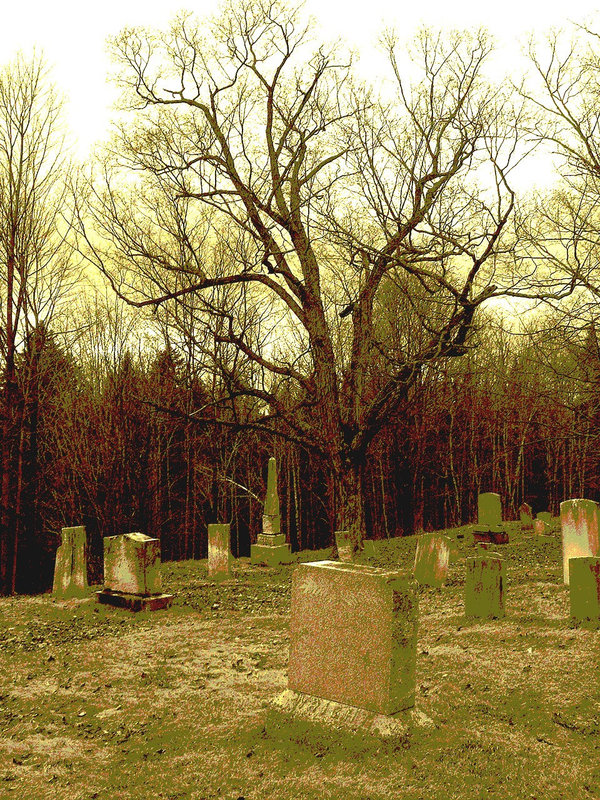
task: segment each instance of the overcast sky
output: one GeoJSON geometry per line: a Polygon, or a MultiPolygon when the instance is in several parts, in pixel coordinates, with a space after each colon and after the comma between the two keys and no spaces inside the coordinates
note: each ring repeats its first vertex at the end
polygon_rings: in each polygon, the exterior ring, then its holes
{"type": "MultiPolygon", "coordinates": [[[[9,61],[18,49],[29,55],[34,46],[41,49],[52,66],[54,80],[69,100],[68,122],[78,142],[77,152],[83,158],[93,142],[104,137],[108,128],[114,91],[105,81],[109,66],[105,48],[105,39],[127,25],[164,26],[180,8],[190,9],[202,16],[219,8],[216,0],[103,0],[0,0],[2,8],[0,23],[0,65],[9,61]]],[[[427,0],[423,2],[395,0],[306,0],[307,9],[321,21],[325,36],[341,36],[360,51],[363,70],[368,71],[371,63],[369,53],[383,25],[395,26],[403,38],[409,38],[423,24],[449,26],[459,28],[485,26],[496,36],[504,65],[518,65],[520,46],[529,32],[567,26],[569,19],[579,22],[589,20],[596,10],[595,4],[586,0],[531,2],[527,0],[504,0],[495,3],[460,0],[427,0]]]]}

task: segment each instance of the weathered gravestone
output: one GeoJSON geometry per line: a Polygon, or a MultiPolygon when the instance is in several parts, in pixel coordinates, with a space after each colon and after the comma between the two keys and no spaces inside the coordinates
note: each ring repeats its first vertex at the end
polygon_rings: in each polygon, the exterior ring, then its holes
{"type": "Polygon", "coordinates": [[[590,622],[597,626],[600,622],[600,558],[594,557],[571,557],[569,561],[569,576],[570,610],[571,617],[578,622],[590,622]]]}
{"type": "Polygon", "coordinates": [[[531,506],[527,503],[523,502],[519,508],[519,513],[522,530],[531,530],[533,527],[533,514],[531,506]]]}
{"type": "Polygon", "coordinates": [[[449,537],[443,535],[431,534],[422,534],[417,537],[417,543],[414,568],[414,574],[418,584],[436,587],[442,586],[447,578],[451,544],[449,537]]]}
{"type": "Polygon", "coordinates": [[[87,568],[87,540],[86,531],[84,526],[62,528],[61,533],[62,541],[57,550],[53,583],[53,595],[58,598],[66,598],[86,595],[88,591],[87,568]]]}
{"type": "Polygon", "coordinates": [[[104,590],[97,593],[100,602],[136,610],[165,608],[171,604],[174,595],[162,593],[160,541],[138,532],[104,538],[104,590]]]}
{"type": "Polygon", "coordinates": [[[280,518],[279,501],[277,487],[277,471],[275,458],[270,458],[268,464],[267,489],[262,521],[262,533],[258,535],[256,544],[251,545],[251,563],[269,566],[276,566],[280,564],[287,564],[292,561],[291,546],[285,542],[285,534],[280,533],[280,518]]]}
{"type": "Polygon", "coordinates": [[[418,602],[414,579],[401,573],[368,566],[330,561],[303,563],[294,570],[292,584],[288,688],[272,703],[267,722],[268,732],[303,738],[316,731],[328,731],[336,738],[340,733],[404,741],[412,724],[419,724],[418,716],[409,712],[415,704],[415,685],[418,602]]]}
{"type": "Polygon", "coordinates": [[[219,580],[230,578],[231,563],[230,540],[230,524],[208,524],[208,573],[209,577],[219,580]]]}
{"type": "Polygon", "coordinates": [[[543,519],[537,518],[533,522],[533,530],[535,535],[547,535],[549,529],[549,525],[543,519]]]}
{"type": "Polygon", "coordinates": [[[562,540],[563,564],[563,578],[565,583],[569,584],[569,559],[578,557],[600,556],[599,543],[599,508],[597,503],[591,500],[583,499],[564,500],[560,505],[560,516],[562,540]]]}
{"type": "Polygon", "coordinates": [[[506,573],[505,562],[499,554],[490,551],[466,559],[465,606],[465,615],[469,617],[478,617],[482,618],[501,617],[505,616],[504,598],[506,579],[506,573]]]}
{"type": "Polygon", "coordinates": [[[491,542],[495,544],[503,544],[508,542],[508,535],[502,525],[502,518],[501,499],[498,494],[489,492],[478,495],[478,520],[477,524],[473,526],[473,537],[476,542],[491,542]]]}
{"type": "Polygon", "coordinates": [[[348,563],[348,562],[352,562],[355,550],[355,545],[350,532],[345,530],[336,530],[335,535],[336,547],[340,561],[348,563]]]}
{"type": "Polygon", "coordinates": [[[536,519],[539,519],[543,521],[548,525],[552,524],[551,523],[552,517],[550,513],[551,512],[544,511],[546,512],[538,512],[536,515],[536,519]]]}
{"type": "MultiPolygon", "coordinates": [[[[375,551],[374,540],[368,539],[363,539],[363,551],[364,555],[368,558],[373,558],[375,555],[375,551]]],[[[338,547],[338,553],[339,551],[339,545],[338,547]]]]}

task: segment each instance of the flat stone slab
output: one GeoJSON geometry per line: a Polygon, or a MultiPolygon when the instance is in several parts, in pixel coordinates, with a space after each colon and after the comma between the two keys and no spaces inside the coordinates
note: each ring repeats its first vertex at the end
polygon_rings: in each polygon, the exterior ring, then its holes
{"type": "Polygon", "coordinates": [[[504,544],[510,543],[508,533],[504,530],[494,530],[484,525],[475,525],[472,529],[474,542],[479,543],[504,544]]]}
{"type": "Polygon", "coordinates": [[[290,623],[290,652],[288,664],[288,688],[306,694],[386,715],[413,707],[415,702],[416,645],[418,617],[417,585],[413,577],[394,570],[386,570],[367,565],[350,564],[327,560],[300,564],[293,572],[290,623]]]}
{"type": "Polygon", "coordinates": [[[252,565],[263,565],[272,567],[291,563],[294,559],[291,549],[290,543],[275,546],[271,546],[256,544],[251,545],[251,552],[250,559],[252,565]]]}
{"type": "Polygon", "coordinates": [[[429,730],[436,727],[432,720],[422,713],[414,709],[409,709],[393,714],[382,714],[353,706],[287,689],[269,703],[265,727],[268,736],[314,745],[344,745],[344,739],[354,746],[366,747],[386,745],[395,746],[406,744],[414,733],[420,730],[429,730]]]}
{"type": "Polygon", "coordinates": [[[155,610],[167,608],[171,606],[174,595],[170,594],[148,595],[140,595],[127,593],[113,592],[104,590],[96,592],[98,602],[118,607],[125,608],[132,611],[155,610]]]}

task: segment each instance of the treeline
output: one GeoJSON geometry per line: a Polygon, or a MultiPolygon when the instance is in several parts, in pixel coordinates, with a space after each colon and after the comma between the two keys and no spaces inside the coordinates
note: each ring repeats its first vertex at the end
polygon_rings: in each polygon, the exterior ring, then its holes
{"type": "MultiPolygon", "coordinates": [[[[67,347],[68,338],[39,327],[33,331],[17,361],[18,399],[12,413],[18,432],[10,473],[18,547],[17,592],[39,591],[50,587],[60,527],[83,523],[88,530],[93,579],[101,580],[102,537],[137,530],[160,538],[164,559],[204,558],[207,554],[207,524],[221,520],[232,523],[232,548],[235,556],[245,556],[260,529],[268,456],[277,457],[283,527],[294,549],[329,547],[333,542],[334,518],[327,467],[318,456],[275,434],[241,430],[236,421],[244,411],[230,402],[218,402],[218,391],[172,347],[132,349],[131,340],[110,353],[98,349],[98,342],[122,339],[118,332],[106,332],[112,314],[106,309],[101,330],[93,326],[67,347]]],[[[577,339],[564,326],[525,335],[507,331],[490,319],[470,351],[462,358],[424,374],[405,403],[372,443],[365,465],[366,538],[382,538],[474,522],[479,492],[493,490],[502,494],[505,517],[516,518],[518,505],[525,499],[536,509],[557,512],[562,498],[597,495],[600,470],[600,414],[597,405],[600,355],[593,325],[577,339]]],[[[123,330],[123,317],[111,321],[123,330]]]]}

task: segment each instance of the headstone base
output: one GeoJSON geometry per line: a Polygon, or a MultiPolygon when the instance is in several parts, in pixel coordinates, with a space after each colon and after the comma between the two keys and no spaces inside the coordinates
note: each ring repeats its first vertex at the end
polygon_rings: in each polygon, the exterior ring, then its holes
{"type": "Polygon", "coordinates": [[[495,529],[485,525],[474,525],[472,529],[474,542],[485,542],[495,544],[507,544],[509,541],[508,533],[502,529],[495,529]]]}
{"type": "Polygon", "coordinates": [[[146,596],[134,594],[112,592],[104,590],[96,592],[98,602],[124,608],[134,611],[150,610],[151,611],[170,607],[171,606],[174,595],[170,594],[150,595],[146,596]]]}
{"type": "Polygon", "coordinates": [[[251,564],[258,565],[265,565],[271,567],[291,563],[293,559],[291,551],[290,543],[273,546],[257,544],[251,545],[251,564]]]}
{"type": "Polygon", "coordinates": [[[276,535],[262,533],[257,535],[257,539],[256,544],[258,545],[271,547],[280,546],[286,544],[286,539],[285,534],[274,534],[276,535]]]}
{"type": "Polygon", "coordinates": [[[265,726],[267,734],[273,738],[284,739],[314,745],[339,745],[344,743],[344,739],[350,739],[353,744],[363,747],[379,746],[383,743],[393,746],[405,744],[418,729],[430,729],[435,727],[433,721],[424,714],[413,708],[390,715],[386,715],[292,690],[288,688],[271,701],[268,708],[265,726]]]}

